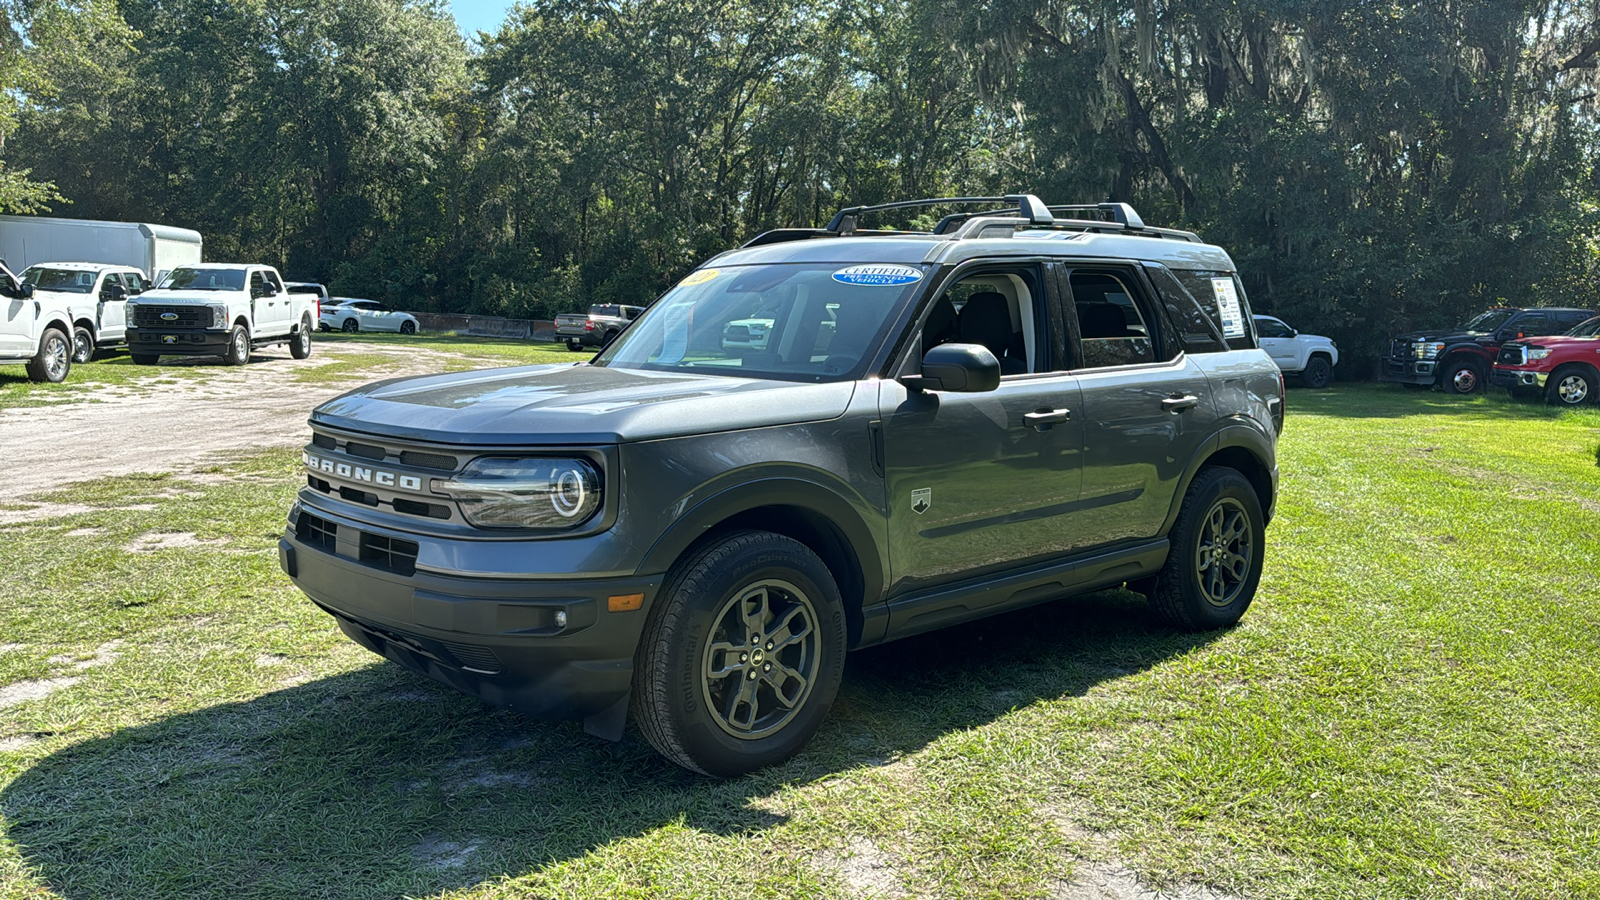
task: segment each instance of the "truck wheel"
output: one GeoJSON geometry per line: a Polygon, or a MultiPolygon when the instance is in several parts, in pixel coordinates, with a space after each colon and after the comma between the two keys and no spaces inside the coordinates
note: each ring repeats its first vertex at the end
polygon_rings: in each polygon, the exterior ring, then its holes
{"type": "Polygon", "coordinates": [[[1169,623],[1186,630],[1197,631],[1231,626],[1241,618],[1253,599],[1263,567],[1264,523],[1260,502],[1252,484],[1241,473],[1229,468],[1212,467],[1203,469],[1190,485],[1171,533],[1169,555],[1148,597],[1155,612],[1169,623]]]}
{"type": "Polygon", "coordinates": [[[141,366],[152,366],[157,364],[159,360],[159,355],[130,354],[133,364],[141,366]]]}
{"type": "Polygon", "coordinates": [[[248,333],[243,325],[235,325],[230,333],[228,346],[224,356],[225,364],[232,366],[239,366],[247,363],[250,355],[250,342],[248,333]]]}
{"type": "Polygon", "coordinates": [[[604,333],[601,344],[601,348],[603,349],[609,346],[617,336],[618,332],[617,331],[611,330],[604,333]]]}
{"type": "Polygon", "coordinates": [[[342,325],[342,331],[349,333],[359,332],[360,328],[358,320],[352,317],[345,320],[342,325]]]}
{"type": "Polygon", "coordinates": [[[1597,390],[1596,380],[1593,374],[1577,368],[1570,368],[1557,371],[1548,380],[1546,390],[1546,399],[1549,404],[1562,406],[1578,406],[1595,399],[1597,390]]]}
{"type": "Polygon", "coordinates": [[[566,346],[569,351],[581,351],[583,348],[581,341],[574,339],[566,339],[566,346]]]}
{"type": "Polygon", "coordinates": [[[62,330],[52,327],[44,331],[36,354],[26,365],[27,375],[31,381],[37,382],[60,383],[67,377],[71,367],[72,345],[66,334],[62,330]]]}
{"type": "Polygon", "coordinates": [[[82,326],[75,326],[73,333],[72,362],[76,364],[88,363],[93,358],[95,351],[94,339],[92,333],[86,328],[82,326]]]}
{"type": "Polygon", "coordinates": [[[713,542],[675,565],[650,613],[637,655],[631,698],[632,714],[646,739],[667,758],[690,770],[721,777],[735,777],[788,759],[800,751],[819,728],[837,694],[842,678],[847,637],[843,604],[833,576],[819,558],[801,543],[773,532],[736,532],[713,542]]]}
{"type": "Polygon", "coordinates": [[[1470,360],[1461,360],[1453,363],[1447,367],[1443,375],[1442,384],[1446,393],[1462,395],[1474,393],[1483,387],[1484,377],[1479,365],[1470,360]]]}
{"type": "Polygon", "coordinates": [[[293,359],[307,359],[311,354],[312,348],[311,319],[307,316],[302,318],[299,331],[290,338],[290,351],[293,359]]]}
{"type": "Polygon", "coordinates": [[[399,328],[399,332],[404,335],[410,335],[415,334],[417,330],[417,324],[408,320],[402,322],[399,328]]]}
{"type": "Polygon", "coordinates": [[[1301,381],[1304,386],[1315,389],[1326,388],[1333,380],[1333,368],[1328,358],[1324,356],[1318,355],[1310,358],[1301,374],[1301,381]]]}

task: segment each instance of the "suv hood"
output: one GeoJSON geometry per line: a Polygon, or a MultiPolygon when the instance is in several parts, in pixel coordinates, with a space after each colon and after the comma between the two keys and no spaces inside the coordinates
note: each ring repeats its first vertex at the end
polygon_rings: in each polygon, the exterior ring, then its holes
{"type": "Polygon", "coordinates": [[[619,443],[824,420],[842,416],[854,394],[855,382],[818,384],[562,364],[464,372],[398,379],[368,385],[327,402],[313,410],[310,423],[352,431],[427,442],[469,445],[550,445],[619,443]]]}
{"type": "Polygon", "coordinates": [[[1585,336],[1547,335],[1549,336],[1527,337],[1519,339],[1516,343],[1533,346],[1562,346],[1572,344],[1580,344],[1600,342],[1600,336],[1585,336]]]}

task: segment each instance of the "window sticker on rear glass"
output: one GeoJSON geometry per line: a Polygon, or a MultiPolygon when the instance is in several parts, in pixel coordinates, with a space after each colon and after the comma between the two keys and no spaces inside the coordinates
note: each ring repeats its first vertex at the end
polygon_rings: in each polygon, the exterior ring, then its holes
{"type": "Polygon", "coordinates": [[[916,282],[922,278],[922,272],[909,266],[876,264],[878,265],[858,265],[839,270],[832,274],[833,280],[846,284],[866,286],[898,286],[916,282]]]}
{"type": "Polygon", "coordinates": [[[1224,335],[1229,338],[1242,337],[1246,334],[1245,325],[1242,315],[1241,306],[1235,285],[1231,277],[1221,277],[1210,279],[1221,316],[1224,335]]]}

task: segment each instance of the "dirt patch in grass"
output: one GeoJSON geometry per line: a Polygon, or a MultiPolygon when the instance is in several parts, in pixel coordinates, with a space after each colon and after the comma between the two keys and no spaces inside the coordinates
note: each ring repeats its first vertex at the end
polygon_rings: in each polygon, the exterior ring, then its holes
{"type": "Polygon", "coordinates": [[[225,539],[202,540],[192,533],[183,532],[181,533],[148,533],[137,538],[126,546],[127,551],[134,553],[154,553],[162,550],[225,545],[230,543],[225,539]]]}
{"type": "Polygon", "coordinates": [[[858,837],[853,839],[841,851],[825,851],[814,859],[813,864],[816,869],[839,879],[850,889],[850,896],[864,898],[898,898],[906,896],[897,877],[897,861],[869,839],[858,837]]]}
{"type": "Polygon", "coordinates": [[[0,708],[10,707],[25,702],[44,698],[57,691],[78,683],[81,679],[77,677],[63,677],[63,678],[28,680],[18,682],[0,688],[0,708]]]}

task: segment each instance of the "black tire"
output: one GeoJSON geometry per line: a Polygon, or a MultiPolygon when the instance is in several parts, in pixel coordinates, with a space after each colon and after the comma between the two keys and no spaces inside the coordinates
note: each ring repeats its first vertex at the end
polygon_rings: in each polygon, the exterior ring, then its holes
{"type": "Polygon", "coordinates": [[[227,365],[234,366],[240,366],[248,363],[250,354],[250,344],[248,332],[243,325],[235,325],[230,331],[228,344],[224,354],[224,360],[227,365]]]}
{"type": "Polygon", "coordinates": [[[1582,368],[1570,367],[1556,370],[1547,381],[1545,398],[1549,404],[1566,407],[1573,407],[1595,402],[1597,395],[1597,387],[1595,374],[1582,368]]]}
{"type": "Polygon", "coordinates": [[[1445,368],[1441,383],[1445,393],[1457,395],[1468,395],[1482,390],[1486,381],[1482,367],[1473,360],[1458,360],[1451,363],[1445,368]]]}
{"type": "Polygon", "coordinates": [[[816,555],[794,539],[767,532],[737,532],[710,542],[674,565],[647,621],[637,655],[631,697],[632,717],[649,743],[667,758],[688,769],[719,777],[734,777],[785,761],[799,752],[818,730],[835,698],[842,679],[847,638],[844,608],[834,577],[816,555]],[[795,623],[811,621],[795,635],[795,623]]]}
{"type": "Polygon", "coordinates": [[[1300,376],[1302,384],[1308,388],[1319,389],[1327,387],[1334,379],[1333,367],[1328,357],[1320,355],[1315,355],[1310,358],[1300,376]]]}
{"type": "Polygon", "coordinates": [[[601,349],[608,347],[614,340],[617,336],[618,332],[614,330],[609,330],[604,333],[601,344],[601,349]]]}
{"type": "Polygon", "coordinates": [[[45,330],[41,337],[39,347],[34,357],[27,362],[26,367],[27,374],[30,380],[36,382],[59,383],[65,380],[70,371],[72,363],[72,342],[65,332],[55,326],[45,330]]]}
{"type": "Polygon", "coordinates": [[[341,331],[348,333],[354,333],[359,332],[360,328],[358,320],[353,317],[344,320],[341,331]]]}
{"type": "Polygon", "coordinates": [[[159,360],[159,355],[149,355],[134,353],[130,354],[133,364],[141,366],[153,366],[157,364],[159,360]]]}
{"type": "Polygon", "coordinates": [[[75,326],[73,334],[72,363],[77,364],[83,364],[91,361],[95,354],[95,344],[93,334],[88,328],[81,326],[75,326]]]}
{"type": "Polygon", "coordinates": [[[310,317],[306,316],[302,320],[298,332],[291,336],[290,343],[290,350],[292,358],[299,360],[308,358],[312,351],[312,338],[310,317]]]}
{"type": "Polygon", "coordinates": [[[1169,555],[1148,597],[1154,611],[1172,625],[1192,632],[1232,626],[1241,618],[1253,599],[1263,567],[1264,521],[1260,501],[1250,481],[1231,468],[1209,467],[1202,470],[1191,483],[1171,533],[1169,555]]]}
{"type": "Polygon", "coordinates": [[[399,329],[399,333],[405,335],[411,335],[415,334],[417,330],[417,324],[408,320],[401,323],[399,329]]]}
{"type": "Polygon", "coordinates": [[[579,351],[583,350],[583,346],[580,340],[574,339],[566,339],[566,346],[569,351],[579,351]]]}
{"type": "Polygon", "coordinates": [[[332,330],[326,323],[319,321],[316,329],[320,332],[331,332],[332,330]]]}

